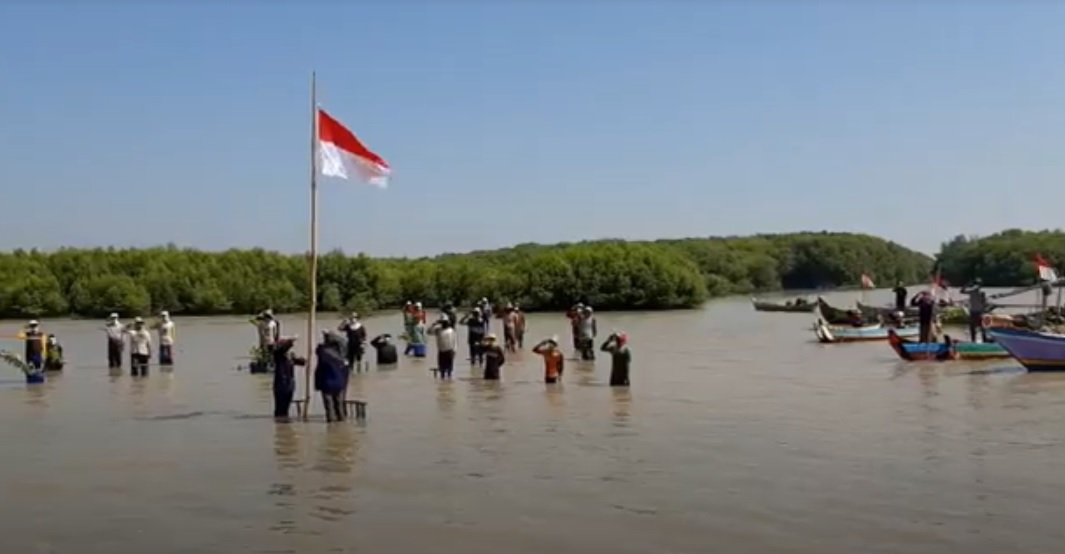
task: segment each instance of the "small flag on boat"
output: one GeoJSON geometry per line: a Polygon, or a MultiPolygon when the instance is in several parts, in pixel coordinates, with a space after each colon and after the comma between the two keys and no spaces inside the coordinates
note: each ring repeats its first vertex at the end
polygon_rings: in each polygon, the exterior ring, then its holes
{"type": "Polygon", "coordinates": [[[318,109],[318,139],[319,143],[320,171],[322,175],[347,179],[351,179],[354,174],[369,184],[385,188],[392,169],[383,158],[370,150],[347,128],[323,110],[318,109]]]}
{"type": "Polygon", "coordinates": [[[867,274],[862,273],[861,278],[861,284],[862,288],[867,289],[875,289],[875,284],[871,277],[867,274]]]}
{"type": "Polygon", "coordinates": [[[1038,273],[1040,279],[1046,281],[1056,281],[1058,277],[1055,270],[1053,268],[1038,252],[1035,256],[1035,262],[1038,273]]]}

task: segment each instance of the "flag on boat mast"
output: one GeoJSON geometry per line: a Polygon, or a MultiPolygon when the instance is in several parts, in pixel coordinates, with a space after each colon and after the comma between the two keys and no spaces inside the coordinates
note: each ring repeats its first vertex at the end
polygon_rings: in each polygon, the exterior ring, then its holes
{"type": "Polygon", "coordinates": [[[1035,263],[1040,280],[1047,281],[1056,281],[1058,278],[1056,272],[1050,264],[1038,253],[1035,256],[1035,263]]]}

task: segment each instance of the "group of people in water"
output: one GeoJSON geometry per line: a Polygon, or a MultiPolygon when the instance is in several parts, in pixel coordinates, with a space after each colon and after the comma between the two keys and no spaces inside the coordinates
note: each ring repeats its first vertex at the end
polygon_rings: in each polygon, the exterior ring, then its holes
{"type": "MultiPolygon", "coordinates": [[[[438,317],[430,324],[422,302],[407,302],[401,311],[406,345],[404,355],[420,358],[427,356],[426,337],[435,338],[436,366],[433,370],[440,379],[452,379],[459,348],[458,326],[466,327],[467,360],[473,368],[480,368],[483,380],[500,380],[508,355],[522,350],[527,327],[524,313],[511,303],[497,313],[485,297],[460,316],[454,304],[446,303],[440,308],[438,317]],[[504,339],[502,344],[491,330],[493,319],[502,320],[504,339]]],[[[398,350],[391,335],[386,333],[368,340],[369,332],[356,313],[350,313],[336,329],[323,330],[321,340],[315,350],[316,362],[313,373],[314,389],[321,395],[327,421],[343,421],[346,417],[346,393],[351,373],[363,369],[367,344],[375,350],[377,366],[387,366],[398,364],[398,350]]],[[[291,351],[296,337],[282,335],[279,321],[267,309],[251,321],[257,329],[261,359],[270,365],[267,371],[273,371],[274,417],[288,418],[296,387],[296,368],[308,362],[291,351]]],[[[567,312],[573,336],[572,342],[577,360],[590,361],[595,360],[594,343],[598,330],[592,308],[579,303],[567,312]]],[[[629,372],[632,359],[627,334],[614,332],[600,345],[600,350],[612,355],[610,386],[629,386],[629,372]]],[[[559,383],[565,368],[565,356],[556,335],[537,343],[531,350],[543,359],[545,384],[559,383]]]]}
{"type": "MultiPolygon", "coordinates": [[[[174,362],[173,350],[176,336],[176,327],[168,312],[162,311],[158,320],[147,326],[141,317],[136,317],[131,325],[122,324],[117,313],[110,314],[102,329],[105,334],[108,369],[121,369],[126,345],[129,344],[131,375],[136,376],[146,376],[152,353],[152,338],[150,330],[155,330],[158,334],[158,362],[160,366],[171,366],[174,362]]],[[[61,371],[65,365],[63,347],[56,335],[44,332],[38,320],[30,320],[16,337],[24,343],[23,362],[30,371],[61,371]]]]}

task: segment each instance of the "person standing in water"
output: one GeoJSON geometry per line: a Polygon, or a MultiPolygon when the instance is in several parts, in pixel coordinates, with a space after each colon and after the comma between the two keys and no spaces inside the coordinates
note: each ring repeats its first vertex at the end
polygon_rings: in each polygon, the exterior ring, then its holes
{"type": "Polygon", "coordinates": [[[610,386],[615,387],[628,387],[630,383],[631,352],[628,345],[628,336],[623,333],[619,333],[615,332],[609,336],[600,348],[604,352],[611,354],[611,365],[610,386]]]}
{"type": "Polygon", "coordinates": [[[274,417],[278,419],[287,419],[294,396],[296,383],[295,366],[305,366],[306,360],[295,356],[291,351],[297,337],[282,337],[276,343],[272,352],[274,369],[272,388],[274,400],[274,417]]]}
{"type": "Polygon", "coordinates": [[[557,383],[561,377],[564,369],[564,356],[562,352],[559,348],[557,337],[554,336],[541,342],[533,347],[533,352],[543,357],[544,363],[544,375],[545,383],[550,384],[557,383]]]}
{"type": "Polygon", "coordinates": [[[456,310],[452,302],[449,301],[445,303],[441,310],[441,317],[448,319],[451,323],[452,329],[458,324],[458,320],[456,310]]]}
{"type": "Polygon", "coordinates": [[[343,321],[337,329],[345,334],[346,342],[346,360],[349,366],[356,372],[360,370],[365,350],[365,344],[367,340],[367,331],[365,327],[359,319],[359,314],[352,311],[348,318],[343,321]]]}
{"type": "Polygon", "coordinates": [[[487,298],[488,297],[483,297],[479,302],[478,306],[480,307],[482,316],[484,320],[485,329],[485,333],[490,333],[491,327],[491,321],[494,316],[493,307],[487,298]]]}
{"type": "Polygon", "coordinates": [[[581,358],[580,321],[584,311],[584,303],[578,303],[567,311],[566,316],[569,321],[571,330],[572,346],[574,350],[576,358],[581,358]]]}
{"type": "Polygon", "coordinates": [[[486,326],[482,315],[481,308],[475,306],[471,312],[462,318],[460,323],[467,326],[467,338],[470,360],[471,364],[475,366],[482,366],[484,361],[483,352],[483,344],[486,333],[486,326]]]}
{"type": "Polygon", "coordinates": [[[120,322],[118,313],[111,313],[103,329],[105,333],[107,344],[107,349],[108,365],[109,369],[120,369],[122,365],[122,360],[125,346],[124,342],[125,338],[126,327],[120,322]]]}
{"type": "Polygon", "coordinates": [[[923,291],[915,295],[910,304],[918,308],[919,334],[919,342],[924,343],[929,343],[934,342],[933,331],[933,324],[937,305],[933,296],[930,291],[923,291]]]}
{"type": "Polygon", "coordinates": [[[431,326],[429,331],[436,337],[437,355],[437,366],[438,376],[442,379],[451,379],[456,355],[457,343],[457,337],[451,320],[445,316],[431,326]]]}
{"type": "Polygon", "coordinates": [[[173,348],[176,340],[176,324],[172,321],[168,311],[162,311],[160,314],[160,320],[156,322],[154,326],[158,333],[159,337],[159,344],[158,357],[160,366],[172,366],[174,363],[173,348]]]}
{"type": "Polygon", "coordinates": [[[323,341],[316,348],[317,363],[314,376],[315,384],[315,389],[321,393],[327,422],[336,422],[343,421],[345,408],[343,401],[348,384],[349,372],[341,347],[341,338],[331,331],[325,331],[323,341]]]}
{"type": "Polygon", "coordinates": [[[24,358],[26,363],[35,370],[42,370],[44,366],[45,357],[47,345],[46,340],[46,335],[43,333],[37,320],[30,320],[25,328],[18,334],[17,338],[24,341],[24,358]]]}
{"type": "Polygon", "coordinates": [[[387,365],[394,365],[398,363],[398,353],[395,344],[391,342],[392,336],[386,333],[378,336],[371,340],[370,345],[376,350],[376,363],[378,366],[387,365]]]}
{"type": "Polygon", "coordinates": [[[595,360],[595,355],[594,342],[597,335],[597,323],[591,306],[585,306],[579,320],[579,330],[581,359],[587,361],[595,360]]]}
{"type": "Polygon", "coordinates": [[[904,286],[902,281],[900,279],[893,290],[895,301],[895,310],[905,312],[906,306],[906,300],[908,295],[908,291],[904,286]]]}
{"type": "Polygon", "coordinates": [[[971,284],[961,289],[961,292],[968,295],[969,324],[970,340],[976,343],[978,330],[983,342],[987,342],[986,331],[983,326],[983,319],[987,306],[987,298],[982,288],[982,280],[976,277],[971,284]]]}
{"type": "Polygon", "coordinates": [[[527,328],[525,314],[518,305],[514,305],[514,310],[516,319],[515,326],[515,331],[518,350],[524,348],[524,338],[527,328]]]}
{"type": "Polygon", "coordinates": [[[127,334],[130,343],[131,359],[131,375],[136,376],[147,376],[151,354],[151,334],[145,327],[143,319],[137,316],[134,321],[132,329],[128,330],[127,334]]]}
{"type": "Polygon", "coordinates": [[[44,355],[44,371],[61,371],[65,364],[62,346],[54,334],[47,334],[44,355]]]}
{"type": "Polygon", "coordinates": [[[506,360],[504,349],[499,344],[495,334],[490,333],[485,336],[483,350],[485,361],[483,375],[483,380],[499,380],[501,377],[501,369],[506,360]]]}
{"type": "Polygon", "coordinates": [[[517,337],[516,332],[517,317],[513,305],[508,304],[504,311],[503,319],[504,339],[504,344],[506,351],[511,353],[516,352],[517,337]]]}
{"type": "Polygon", "coordinates": [[[272,310],[268,309],[260,313],[252,322],[256,325],[258,341],[258,346],[263,356],[269,358],[271,352],[276,342],[280,337],[280,326],[273,314],[272,310]]]}

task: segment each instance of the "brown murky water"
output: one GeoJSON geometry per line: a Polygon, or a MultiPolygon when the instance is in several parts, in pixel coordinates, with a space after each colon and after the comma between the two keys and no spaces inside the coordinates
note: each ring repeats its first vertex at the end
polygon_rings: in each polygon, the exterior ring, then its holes
{"type": "MultiPolygon", "coordinates": [[[[398,369],[358,375],[351,386],[370,401],[370,420],[365,424],[273,423],[268,379],[234,370],[252,340],[252,328],[238,320],[179,320],[179,364],[173,373],[154,372],[145,379],[108,375],[99,325],[86,322],[43,322],[64,339],[73,368],[43,386],[28,389],[10,367],[0,374],[0,551],[15,553],[289,553],[348,552],[451,553],[758,553],[834,554],[873,553],[1053,553],[1065,550],[1060,508],[1065,490],[1065,375],[1028,375],[1008,361],[974,366],[899,363],[885,344],[823,346],[811,343],[810,316],[754,313],[746,299],[727,299],[690,313],[600,314],[601,329],[622,328],[630,333],[636,358],[631,392],[605,387],[609,362],[568,369],[562,386],[544,386],[539,361],[528,352],[509,363],[499,385],[470,380],[463,364],[452,384],[433,381],[428,360],[404,360],[398,369]]],[[[567,331],[560,316],[532,316],[533,337],[567,331]]],[[[398,317],[369,320],[371,331],[397,331],[398,317]]],[[[302,321],[290,317],[287,330],[303,329],[302,321]]]]}

